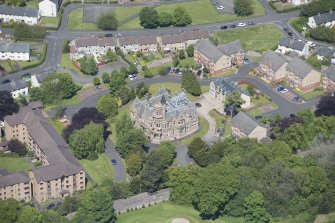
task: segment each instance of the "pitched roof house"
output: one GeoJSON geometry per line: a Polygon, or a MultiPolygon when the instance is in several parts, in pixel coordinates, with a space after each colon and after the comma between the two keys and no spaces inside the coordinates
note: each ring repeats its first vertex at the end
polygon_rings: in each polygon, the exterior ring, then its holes
{"type": "Polygon", "coordinates": [[[233,117],[232,122],[232,133],[234,137],[239,138],[247,137],[250,138],[255,138],[258,142],[267,136],[267,128],[266,128],[259,124],[256,120],[252,118],[242,111],[240,111],[237,115],[233,117]]]}
{"type": "Polygon", "coordinates": [[[308,54],[309,49],[309,45],[306,43],[302,41],[296,40],[294,40],[290,38],[282,38],[280,41],[276,50],[276,52],[283,54],[289,53],[289,52],[293,51],[297,53],[298,53],[299,56],[307,56],[308,54]]]}
{"type": "Polygon", "coordinates": [[[320,86],[321,78],[321,73],[313,69],[313,67],[306,62],[301,59],[297,57],[294,57],[288,64],[286,68],[286,78],[289,82],[292,87],[299,89],[299,90],[304,92],[312,90],[320,86]]]}
{"type": "Polygon", "coordinates": [[[41,13],[41,16],[52,17],[56,17],[60,7],[62,3],[62,0],[39,0],[39,9],[41,13]]]}
{"type": "Polygon", "coordinates": [[[335,50],[331,48],[324,47],[320,47],[317,52],[317,58],[318,60],[322,60],[326,58],[330,59],[334,57],[335,53],[335,50]]]}
{"type": "Polygon", "coordinates": [[[286,60],[283,56],[272,51],[268,50],[268,51],[264,52],[261,58],[260,57],[259,69],[258,69],[260,74],[267,80],[271,82],[280,82],[284,80],[285,80],[286,72],[287,61],[286,60]]]}
{"type": "Polygon", "coordinates": [[[127,36],[123,37],[119,37],[117,40],[118,44],[117,44],[120,49],[125,53],[133,52],[137,52],[139,51],[144,53],[149,52],[156,52],[157,50],[157,37],[155,36],[127,36]]]}
{"type": "Polygon", "coordinates": [[[326,69],[323,73],[323,79],[322,84],[325,89],[330,92],[334,93],[335,91],[335,65],[332,65],[326,69]]]}
{"type": "Polygon", "coordinates": [[[326,13],[319,14],[311,17],[309,17],[307,25],[308,24],[311,28],[315,28],[318,26],[323,25],[329,27],[333,27],[331,26],[335,25],[335,12],[333,12],[332,10],[326,13]]]}
{"type": "Polygon", "coordinates": [[[27,96],[29,92],[27,83],[25,81],[21,80],[16,80],[3,84],[0,85],[0,90],[5,91],[9,91],[14,99],[19,97],[20,94],[24,95],[22,96],[27,96]]]}
{"type": "Polygon", "coordinates": [[[30,59],[30,45],[27,43],[11,43],[5,42],[0,44],[0,60],[6,60],[6,59],[22,61],[26,61],[30,59]]]}
{"type": "Polygon", "coordinates": [[[249,92],[246,91],[242,89],[236,84],[234,82],[230,81],[223,77],[220,77],[210,83],[209,94],[209,95],[218,100],[222,102],[224,102],[226,96],[235,91],[239,91],[241,93],[241,97],[245,102],[240,106],[243,108],[247,108],[251,106],[251,98],[249,92]]]}
{"type": "Polygon", "coordinates": [[[36,25],[39,21],[41,15],[38,9],[35,9],[27,7],[18,7],[10,6],[0,5],[0,18],[2,21],[7,23],[11,21],[18,22],[23,22],[29,25],[36,25]]]}
{"type": "Polygon", "coordinates": [[[22,172],[12,173],[8,173],[8,171],[1,169],[2,170],[0,176],[0,200],[4,200],[8,198],[13,198],[17,200],[30,200],[31,198],[30,178],[29,177],[26,173],[22,172]]]}

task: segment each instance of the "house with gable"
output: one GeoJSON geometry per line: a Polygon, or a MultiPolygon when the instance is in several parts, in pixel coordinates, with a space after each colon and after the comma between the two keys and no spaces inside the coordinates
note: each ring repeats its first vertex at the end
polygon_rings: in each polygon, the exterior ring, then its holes
{"type": "Polygon", "coordinates": [[[323,73],[323,78],[322,85],[325,90],[332,93],[335,93],[335,65],[332,65],[326,69],[323,73]]]}
{"type": "Polygon", "coordinates": [[[242,111],[240,111],[237,115],[233,117],[232,122],[232,135],[236,138],[238,139],[246,137],[256,139],[257,141],[261,141],[262,139],[267,137],[267,128],[258,123],[257,121],[242,111]]]}
{"type": "Polygon", "coordinates": [[[28,61],[30,58],[30,45],[27,43],[13,43],[5,42],[0,44],[0,60],[7,60],[7,59],[11,60],[24,61],[28,61]]]}
{"type": "Polygon", "coordinates": [[[232,65],[237,65],[242,64],[244,59],[245,53],[244,49],[239,39],[226,44],[220,45],[218,47],[219,50],[223,52],[223,54],[230,57],[232,65]]]}
{"type": "Polygon", "coordinates": [[[62,0],[40,0],[38,4],[41,15],[41,16],[50,17],[57,17],[58,12],[60,7],[62,3],[62,0]]]}
{"type": "Polygon", "coordinates": [[[335,50],[331,48],[324,47],[320,47],[317,52],[317,59],[319,60],[330,59],[330,61],[333,57],[334,59],[335,51],[335,50]]]}
{"type": "Polygon", "coordinates": [[[284,81],[286,77],[286,70],[287,62],[285,58],[281,55],[269,50],[265,52],[264,52],[261,58],[260,59],[258,70],[261,76],[262,75],[268,81],[276,83],[284,81]]]}
{"type": "Polygon", "coordinates": [[[322,26],[331,27],[335,25],[335,12],[331,11],[324,13],[309,17],[308,20],[307,24],[312,28],[317,28],[315,27],[322,26]]]}
{"type": "Polygon", "coordinates": [[[23,22],[29,25],[35,25],[39,22],[41,15],[39,10],[27,7],[20,7],[10,6],[0,5],[0,20],[3,22],[8,23],[12,21],[16,22],[17,23],[23,22]]]}
{"type": "Polygon", "coordinates": [[[23,80],[13,80],[13,81],[3,84],[0,85],[0,90],[5,91],[6,91],[10,92],[13,98],[15,99],[19,97],[20,95],[27,96],[28,96],[29,90],[27,82],[26,82],[23,80]]]}
{"type": "Polygon", "coordinates": [[[283,54],[289,53],[291,52],[295,52],[300,56],[307,56],[309,51],[309,45],[306,43],[302,41],[296,40],[294,40],[290,38],[282,38],[279,43],[278,46],[278,47],[275,52],[277,52],[283,54]]]}

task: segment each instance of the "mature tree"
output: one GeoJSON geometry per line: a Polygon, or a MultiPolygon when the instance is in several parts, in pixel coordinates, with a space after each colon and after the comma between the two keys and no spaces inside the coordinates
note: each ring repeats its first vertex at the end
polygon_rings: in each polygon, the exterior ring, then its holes
{"type": "Polygon", "coordinates": [[[61,215],[65,215],[69,213],[77,211],[77,210],[80,206],[80,201],[78,197],[74,196],[66,196],[63,203],[62,204],[57,210],[57,212],[61,214],[61,215]]]}
{"type": "Polygon", "coordinates": [[[11,115],[14,113],[18,112],[19,108],[19,107],[15,102],[10,92],[6,91],[0,91],[0,120],[3,120],[5,116],[10,115],[11,115]]]}
{"type": "Polygon", "coordinates": [[[72,78],[70,74],[68,73],[58,73],[56,77],[58,82],[57,81],[57,85],[59,88],[59,92],[61,92],[63,98],[68,99],[73,97],[79,89],[79,87],[74,83],[72,78]]]}
{"type": "Polygon", "coordinates": [[[307,126],[313,122],[314,117],[315,117],[313,112],[309,109],[303,109],[305,110],[300,110],[298,111],[296,117],[297,115],[297,117],[302,119],[304,124],[307,126]]]}
{"type": "Polygon", "coordinates": [[[186,90],[189,94],[191,94],[195,96],[197,96],[201,95],[201,87],[199,82],[196,77],[191,71],[187,70],[188,71],[184,71],[182,75],[182,82],[181,87],[186,90]]]}
{"type": "Polygon", "coordinates": [[[114,14],[104,14],[100,16],[97,21],[98,28],[104,30],[116,30],[118,26],[118,21],[115,16],[114,14]]]}
{"type": "Polygon", "coordinates": [[[149,91],[149,86],[147,85],[143,82],[141,82],[138,86],[137,84],[136,91],[136,96],[139,98],[141,98],[145,96],[149,91]]]}
{"type": "Polygon", "coordinates": [[[185,9],[181,7],[178,7],[174,9],[173,18],[173,25],[179,27],[187,26],[188,25],[192,23],[192,19],[190,15],[187,13],[185,9]]]}
{"type": "Polygon", "coordinates": [[[34,25],[32,26],[22,22],[23,23],[16,23],[14,26],[14,37],[17,41],[22,40],[20,41],[24,41],[28,39],[42,39],[44,38],[46,33],[46,29],[43,27],[34,25]]]}
{"type": "Polygon", "coordinates": [[[106,61],[104,62],[108,62],[107,63],[113,62],[118,60],[118,57],[116,53],[115,53],[110,49],[108,49],[106,54],[101,57],[106,61]]]}
{"type": "Polygon", "coordinates": [[[153,29],[158,27],[157,26],[159,25],[159,20],[158,13],[155,8],[149,7],[146,7],[142,8],[139,14],[140,24],[145,28],[153,29]]]}
{"type": "Polygon", "coordinates": [[[138,72],[138,71],[137,67],[133,64],[131,64],[129,68],[129,74],[137,74],[138,72]]]}
{"type": "Polygon", "coordinates": [[[132,150],[135,146],[139,146],[143,147],[146,143],[147,142],[147,138],[141,129],[134,128],[133,124],[129,116],[125,115],[123,115],[121,119],[116,121],[117,146],[117,149],[120,153],[122,157],[126,157],[130,150],[132,150]]]}
{"type": "Polygon", "coordinates": [[[180,50],[178,56],[180,60],[182,60],[186,58],[185,51],[184,50],[180,50]]]}
{"type": "Polygon", "coordinates": [[[109,183],[108,187],[109,187],[108,189],[114,200],[120,199],[124,199],[129,197],[133,195],[133,194],[131,190],[130,183],[126,182],[127,181],[123,181],[121,182],[117,182],[119,183],[113,182],[111,186],[110,185],[109,183]]]}
{"type": "Polygon", "coordinates": [[[234,12],[239,16],[248,16],[253,14],[254,10],[253,11],[252,1],[250,0],[234,0],[234,12]]]}
{"type": "Polygon", "coordinates": [[[75,130],[71,135],[69,139],[69,145],[74,154],[78,159],[82,159],[86,158],[91,154],[98,154],[104,151],[104,140],[103,135],[104,131],[103,126],[98,124],[92,123],[91,123],[87,125],[86,124],[84,128],[79,130],[75,130]]]}
{"type": "Polygon", "coordinates": [[[160,12],[158,15],[158,22],[160,27],[167,27],[171,25],[172,25],[173,19],[172,15],[166,12],[160,12]]]}
{"type": "Polygon", "coordinates": [[[133,177],[139,174],[143,166],[143,157],[138,153],[131,153],[126,160],[126,170],[128,174],[132,177],[133,177]]]}
{"type": "Polygon", "coordinates": [[[94,77],[93,80],[93,84],[96,86],[100,85],[101,83],[99,78],[98,77],[94,77]]]}
{"type": "Polygon", "coordinates": [[[29,207],[27,207],[22,210],[18,219],[18,223],[42,223],[42,216],[40,212],[35,208],[29,207]]]}
{"type": "Polygon", "coordinates": [[[130,100],[130,92],[128,87],[124,85],[125,86],[121,86],[121,88],[120,88],[118,96],[120,97],[122,105],[123,105],[127,104],[130,100]]]}
{"type": "Polygon", "coordinates": [[[144,167],[141,172],[141,182],[143,190],[144,191],[151,192],[156,191],[159,187],[159,186],[162,181],[163,174],[164,172],[164,168],[161,162],[160,157],[157,153],[155,153],[151,152],[148,157],[147,161],[144,166],[144,167]]]}
{"type": "Polygon", "coordinates": [[[102,75],[103,84],[104,83],[109,83],[111,78],[110,79],[110,75],[108,73],[104,72],[102,75]]]}
{"type": "Polygon", "coordinates": [[[188,57],[193,57],[194,55],[194,45],[192,44],[190,45],[186,48],[186,52],[188,57]]]}
{"type": "Polygon", "coordinates": [[[174,159],[176,155],[176,150],[175,152],[176,146],[173,142],[169,141],[162,141],[158,149],[152,152],[156,152],[160,157],[161,162],[164,168],[168,168],[173,162],[174,159]]]}
{"type": "Polygon", "coordinates": [[[330,43],[335,43],[335,30],[329,27],[323,26],[318,26],[317,28],[311,29],[310,34],[312,38],[316,40],[323,41],[330,43]]]}
{"type": "Polygon", "coordinates": [[[18,140],[16,139],[11,139],[7,144],[8,148],[11,152],[19,154],[21,156],[25,156],[27,152],[25,145],[18,140]]]}
{"type": "Polygon", "coordinates": [[[28,103],[26,96],[25,96],[21,94],[19,94],[19,97],[17,99],[18,104],[21,106],[26,106],[28,103]]]}
{"type": "Polygon", "coordinates": [[[301,8],[300,13],[302,16],[309,17],[316,15],[319,13],[324,13],[329,11],[330,10],[335,10],[335,2],[332,0],[322,0],[318,1],[313,1],[308,4],[301,5],[301,8]]]}
{"type": "Polygon", "coordinates": [[[115,96],[119,96],[119,92],[121,87],[125,85],[126,85],[125,76],[120,73],[116,71],[113,71],[111,75],[110,88],[111,95],[115,97],[115,96]]]}
{"type": "Polygon", "coordinates": [[[83,108],[73,115],[71,122],[71,123],[63,132],[63,136],[66,141],[68,141],[69,137],[72,133],[75,130],[85,128],[83,127],[91,122],[93,122],[97,124],[101,124],[104,126],[105,136],[107,135],[106,131],[109,125],[105,122],[105,118],[103,114],[99,112],[96,108],[92,107],[88,108],[83,108]]]}
{"type": "Polygon", "coordinates": [[[85,57],[79,59],[78,61],[80,65],[80,70],[85,74],[89,75],[93,75],[97,74],[98,70],[97,63],[95,61],[94,57],[90,56],[89,57],[85,56],[85,57]]]}
{"type": "Polygon", "coordinates": [[[98,111],[105,115],[105,117],[115,117],[118,113],[118,108],[117,101],[110,95],[105,95],[101,97],[100,97],[97,103],[97,107],[98,111]]]}
{"type": "Polygon", "coordinates": [[[316,107],[317,107],[316,112],[315,110],[315,115],[318,116],[323,116],[321,115],[330,116],[335,115],[335,96],[322,96],[319,102],[316,107]]]}
{"type": "Polygon", "coordinates": [[[178,55],[174,55],[172,58],[173,66],[176,67],[180,64],[180,61],[178,55]]]}
{"type": "Polygon", "coordinates": [[[3,223],[16,223],[18,219],[19,215],[21,211],[21,207],[20,203],[16,200],[12,198],[8,198],[7,200],[0,200],[0,218],[3,223]]]}
{"type": "Polygon", "coordinates": [[[209,148],[207,144],[200,138],[196,138],[192,140],[188,147],[188,152],[191,158],[193,158],[196,163],[201,166],[204,167],[208,165],[210,161],[209,152],[209,148]]]}
{"type": "Polygon", "coordinates": [[[245,198],[244,209],[245,207],[244,217],[246,222],[249,223],[268,223],[270,220],[270,216],[266,209],[265,208],[265,203],[264,199],[263,194],[257,191],[253,191],[249,196],[245,198]]]}
{"type": "Polygon", "coordinates": [[[193,165],[188,165],[190,166],[174,168],[169,172],[169,180],[167,184],[171,189],[171,193],[170,197],[171,201],[177,204],[184,205],[192,205],[194,198],[195,194],[195,190],[197,179],[199,176],[200,168],[193,165]]]}
{"type": "Polygon", "coordinates": [[[196,209],[200,211],[202,217],[206,219],[210,219],[217,216],[219,212],[223,209],[228,200],[230,200],[238,191],[240,184],[240,180],[238,175],[235,169],[230,163],[226,162],[219,162],[221,163],[209,167],[200,171],[200,174],[197,180],[195,188],[195,192],[194,205],[196,209]]]}
{"type": "Polygon", "coordinates": [[[234,91],[227,95],[226,95],[224,103],[225,107],[226,114],[228,111],[230,115],[230,111],[231,113],[232,111],[234,116],[241,108],[241,105],[245,102],[241,97],[241,92],[237,91],[234,91]],[[233,109],[233,110],[230,109],[234,108],[233,109]]]}
{"type": "Polygon", "coordinates": [[[68,222],[67,219],[66,219],[57,212],[52,210],[48,210],[50,211],[41,212],[42,216],[42,222],[45,223],[64,223],[68,222]]]}
{"type": "Polygon", "coordinates": [[[85,193],[82,199],[80,208],[78,209],[77,214],[75,218],[75,222],[89,223],[93,222],[106,223],[111,223],[116,222],[116,218],[113,207],[113,200],[110,194],[103,190],[92,190],[94,191],[89,191],[85,193]]]}
{"type": "MultiPolygon", "coordinates": [[[[29,90],[29,97],[30,101],[42,101],[43,99],[43,95],[44,97],[42,90],[42,88],[38,87],[31,87],[29,90]]],[[[0,107],[1,109],[1,105],[0,107]]]]}
{"type": "Polygon", "coordinates": [[[300,124],[293,124],[284,131],[282,135],[279,139],[286,142],[291,148],[304,150],[308,149],[309,144],[311,141],[313,136],[311,133],[310,129],[308,129],[304,128],[304,126],[300,124]]]}

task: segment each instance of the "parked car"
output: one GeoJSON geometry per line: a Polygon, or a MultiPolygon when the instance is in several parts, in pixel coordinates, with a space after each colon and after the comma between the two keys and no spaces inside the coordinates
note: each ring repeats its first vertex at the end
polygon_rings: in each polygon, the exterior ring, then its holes
{"type": "Polygon", "coordinates": [[[291,118],[295,118],[297,116],[293,113],[291,113],[290,116],[291,118]]]}
{"type": "Polygon", "coordinates": [[[97,85],[96,88],[98,91],[101,91],[102,89],[100,85],[97,85]]]}
{"type": "Polygon", "coordinates": [[[277,91],[278,90],[280,92],[286,88],[282,87],[278,87],[277,91]]]}
{"type": "Polygon", "coordinates": [[[217,10],[222,10],[226,7],[223,6],[219,6],[218,5],[217,10]]]}
{"type": "Polygon", "coordinates": [[[287,32],[288,34],[289,30],[287,27],[285,27],[283,28],[284,32],[287,32]]]}
{"type": "Polygon", "coordinates": [[[300,102],[301,100],[301,98],[297,95],[295,96],[290,100],[297,102],[300,102]]]}
{"type": "Polygon", "coordinates": [[[113,37],[113,34],[112,33],[108,33],[108,34],[103,35],[106,37],[113,37]]]}
{"type": "Polygon", "coordinates": [[[310,41],[308,41],[307,44],[312,47],[315,47],[316,45],[314,42],[310,41]]]}
{"type": "Polygon", "coordinates": [[[175,74],[179,74],[180,70],[178,67],[176,70],[175,68],[175,74]]]}
{"type": "Polygon", "coordinates": [[[291,37],[293,37],[293,33],[291,32],[286,33],[291,37]]]}
{"type": "Polygon", "coordinates": [[[198,70],[197,72],[197,76],[200,76],[202,74],[202,70],[198,70]]]}
{"type": "Polygon", "coordinates": [[[134,80],[133,75],[130,75],[128,76],[130,80],[134,80]]]}
{"type": "Polygon", "coordinates": [[[11,82],[9,79],[6,79],[2,81],[2,84],[5,84],[11,82]]]}
{"type": "Polygon", "coordinates": [[[246,23],[238,23],[238,27],[242,27],[246,26],[246,23]]]}
{"type": "Polygon", "coordinates": [[[170,72],[172,68],[170,67],[166,67],[166,72],[170,72]]]}
{"type": "Polygon", "coordinates": [[[236,25],[234,24],[232,24],[228,27],[231,28],[236,28],[236,25]]]}
{"type": "Polygon", "coordinates": [[[227,29],[229,27],[226,25],[224,25],[219,28],[223,29],[227,29]]]}
{"type": "Polygon", "coordinates": [[[261,119],[263,116],[259,115],[256,115],[255,118],[257,120],[261,119]]]}
{"type": "Polygon", "coordinates": [[[288,92],[288,89],[284,88],[281,92],[282,94],[283,92],[283,94],[288,92]]]}
{"type": "Polygon", "coordinates": [[[117,161],[114,159],[112,159],[112,164],[115,165],[117,164],[117,161]]]}
{"type": "Polygon", "coordinates": [[[195,103],[195,107],[199,108],[203,106],[199,103],[195,103]]]}
{"type": "Polygon", "coordinates": [[[219,3],[217,1],[213,1],[213,5],[217,5],[219,3]]]}
{"type": "Polygon", "coordinates": [[[248,58],[245,57],[244,60],[244,64],[249,64],[249,62],[250,62],[248,58]]]}
{"type": "Polygon", "coordinates": [[[134,80],[135,79],[137,78],[137,74],[134,74],[132,75],[134,80]]]}
{"type": "Polygon", "coordinates": [[[256,23],[254,22],[249,22],[248,25],[251,26],[256,25],[256,23]]]}

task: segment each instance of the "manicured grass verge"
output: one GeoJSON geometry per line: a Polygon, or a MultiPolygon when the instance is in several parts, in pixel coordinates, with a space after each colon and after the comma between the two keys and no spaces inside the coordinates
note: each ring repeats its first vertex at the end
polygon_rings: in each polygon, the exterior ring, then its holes
{"type": "Polygon", "coordinates": [[[318,88],[314,90],[306,93],[301,94],[302,97],[306,100],[310,100],[321,96],[325,94],[324,93],[323,89],[319,88],[318,88]]]}
{"type": "MultiPolygon", "coordinates": [[[[210,0],[196,0],[198,1],[184,2],[181,3],[163,4],[156,8],[158,12],[165,12],[172,13],[176,7],[182,7],[188,12],[192,19],[192,25],[204,24],[220,22],[230,21],[260,16],[264,15],[264,9],[258,0],[252,0],[254,11],[254,15],[247,17],[239,17],[234,14],[229,14],[225,13],[221,14],[216,11],[210,0]]],[[[127,29],[142,28],[139,23],[139,18],[132,20],[125,24],[120,27],[120,29],[127,29]]],[[[132,7],[127,7],[130,8],[132,7]]]]}
{"type": "Polygon", "coordinates": [[[82,73],[78,67],[77,67],[73,64],[71,58],[70,60],[70,55],[66,53],[63,53],[61,58],[61,62],[60,66],[63,67],[74,70],[76,72],[80,74],[82,74],[82,73]]]}
{"type": "Polygon", "coordinates": [[[68,30],[96,30],[98,29],[96,25],[92,23],[84,23],[83,20],[83,8],[79,8],[74,10],[72,10],[69,15],[68,25],[67,23],[68,30]]]}
{"type": "Polygon", "coordinates": [[[213,109],[213,110],[210,111],[209,114],[215,121],[216,123],[216,128],[222,128],[224,127],[224,123],[225,117],[222,115],[221,115],[213,109]]]}
{"type": "Polygon", "coordinates": [[[115,7],[115,15],[119,23],[126,19],[139,13],[143,6],[133,6],[131,7],[115,7]]]}
{"type": "Polygon", "coordinates": [[[60,18],[58,17],[42,17],[41,19],[41,23],[40,25],[45,27],[54,28],[58,28],[60,18]]]}
{"type": "Polygon", "coordinates": [[[235,29],[224,31],[218,32],[214,35],[218,40],[220,45],[226,43],[239,39],[242,43],[246,50],[254,50],[260,52],[268,50],[273,49],[278,45],[279,41],[283,36],[282,32],[277,26],[273,25],[258,25],[254,26],[240,29],[235,29]]]}
{"type": "Polygon", "coordinates": [[[16,172],[23,171],[27,172],[28,170],[32,169],[31,165],[23,158],[2,157],[0,157],[0,158],[0,168],[5,168],[10,172],[16,172]]]}
{"type": "Polygon", "coordinates": [[[180,141],[181,144],[189,144],[191,143],[193,139],[198,138],[198,137],[201,138],[208,132],[209,124],[206,119],[205,119],[201,117],[199,119],[199,128],[198,132],[195,133],[185,138],[180,141]]]}
{"type": "Polygon", "coordinates": [[[83,167],[87,172],[92,179],[99,185],[100,185],[106,180],[112,180],[114,176],[114,171],[113,166],[111,162],[108,157],[104,154],[100,154],[98,159],[93,161],[87,160],[80,160],[80,162],[83,167]]]}
{"type": "Polygon", "coordinates": [[[238,218],[222,217],[216,220],[202,220],[199,216],[199,212],[192,207],[171,204],[170,202],[166,202],[157,205],[142,209],[130,212],[125,213],[118,216],[118,222],[121,223],[171,223],[172,220],[176,218],[184,218],[188,219],[192,223],[205,223],[209,222],[216,223],[240,223],[244,222],[242,218],[238,218]]]}

